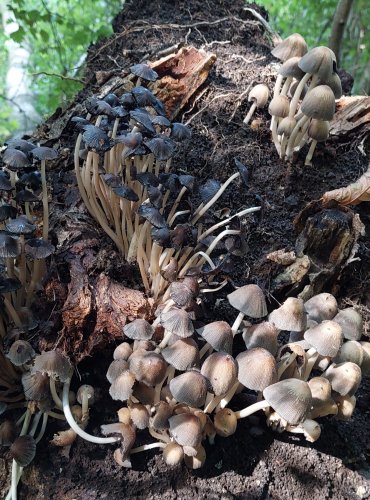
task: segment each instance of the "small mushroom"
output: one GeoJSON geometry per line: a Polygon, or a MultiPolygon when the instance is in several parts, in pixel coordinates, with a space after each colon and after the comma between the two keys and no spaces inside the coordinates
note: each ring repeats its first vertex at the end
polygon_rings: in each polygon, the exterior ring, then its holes
{"type": "Polygon", "coordinates": [[[266,84],[258,84],[253,87],[249,93],[248,97],[248,101],[253,103],[248,113],[244,119],[242,124],[246,125],[248,124],[256,108],[263,108],[267,103],[269,96],[269,90],[266,84]]]}
{"type": "Polygon", "coordinates": [[[258,285],[250,284],[239,288],[227,296],[230,305],[240,312],[232,327],[233,334],[235,335],[245,315],[252,318],[261,318],[267,315],[267,307],[265,297],[263,291],[258,285]]]}

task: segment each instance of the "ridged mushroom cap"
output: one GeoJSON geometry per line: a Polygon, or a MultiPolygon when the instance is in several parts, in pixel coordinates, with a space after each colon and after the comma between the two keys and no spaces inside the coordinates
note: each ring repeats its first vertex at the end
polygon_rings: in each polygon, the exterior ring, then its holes
{"type": "Polygon", "coordinates": [[[162,355],[155,352],[146,352],[141,356],[131,357],[129,361],[129,366],[130,370],[134,375],[137,381],[139,381],[149,386],[154,386],[162,380],[165,374],[167,368],[167,364],[162,355]]]}
{"type": "Polygon", "coordinates": [[[36,259],[44,259],[50,256],[55,251],[55,247],[47,241],[42,239],[32,238],[27,241],[25,245],[25,252],[33,258],[36,259]]]}
{"type": "Polygon", "coordinates": [[[310,50],[303,56],[299,62],[299,67],[306,73],[313,74],[317,74],[321,80],[325,80],[329,78],[336,68],[336,62],[335,55],[333,51],[327,47],[323,46],[319,46],[314,48],[310,50]]]}
{"type": "Polygon", "coordinates": [[[312,402],[313,406],[320,404],[325,403],[331,399],[331,394],[332,388],[330,382],[324,377],[314,377],[307,382],[310,388],[312,396],[312,402]]]}
{"type": "Polygon", "coordinates": [[[158,79],[158,75],[149,65],[141,63],[134,65],[130,67],[130,72],[136,76],[137,76],[142,79],[148,81],[154,81],[158,79]]]}
{"type": "Polygon", "coordinates": [[[305,115],[311,118],[330,121],[333,119],[335,111],[335,97],[330,87],[326,85],[318,85],[308,92],[302,100],[300,111],[305,115]]]}
{"type": "Polygon", "coordinates": [[[136,429],[134,425],[130,424],[116,423],[101,425],[101,433],[106,436],[117,436],[121,438],[121,447],[120,449],[121,453],[120,460],[125,460],[135,442],[136,438],[136,429]]]}
{"type": "Polygon", "coordinates": [[[207,393],[208,385],[207,379],[200,372],[191,370],[175,377],[170,381],[169,388],[174,399],[180,403],[184,403],[190,406],[198,408],[204,405],[207,393]]]}
{"type": "Polygon", "coordinates": [[[289,114],[289,100],[287,96],[283,95],[279,95],[275,97],[271,100],[271,101],[268,108],[268,111],[271,116],[276,116],[280,118],[284,118],[288,116],[289,114]]]}
{"type": "Polygon", "coordinates": [[[4,164],[11,170],[15,170],[23,168],[29,166],[30,162],[27,155],[23,152],[17,149],[11,148],[7,148],[3,155],[2,159],[4,164]]]}
{"type": "Polygon", "coordinates": [[[257,285],[253,284],[248,284],[237,289],[227,296],[228,299],[231,306],[246,315],[252,318],[261,318],[267,315],[267,307],[264,294],[261,288],[257,285]]]}
{"type": "Polygon", "coordinates": [[[22,340],[16,340],[11,346],[7,355],[7,357],[11,362],[14,366],[20,366],[30,361],[34,358],[36,354],[29,342],[22,340]]]}
{"type": "Polygon", "coordinates": [[[154,332],[152,325],[144,319],[136,319],[130,323],[126,324],[123,328],[123,333],[129,338],[135,340],[147,340],[151,339],[154,332]]]}
{"type": "Polygon", "coordinates": [[[337,302],[335,298],[332,294],[328,293],[320,293],[307,300],[304,304],[305,309],[311,319],[320,322],[324,320],[330,320],[334,318],[338,311],[338,306],[337,302]]]}
{"type": "Polygon", "coordinates": [[[201,441],[202,435],[202,431],[201,424],[199,418],[192,414],[186,413],[182,413],[184,414],[175,415],[169,418],[170,430],[171,434],[177,443],[183,446],[190,446],[195,447],[199,445],[201,441]]]}
{"type": "Polygon", "coordinates": [[[54,350],[52,351],[48,351],[36,356],[33,368],[33,371],[38,371],[43,373],[47,373],[50,377],[60,381],[60,382],[64,383],[71,378],[73,372],[73,368],[68,358],[58,350],[54,350]]]}
{"type": "Polygon", "coordinates": [[[337,364],[349,361],[354,363],[361,367],[363,361],[364,355],[364,351],[361,345],[358,341],[351,340],[342,344],[342,345],[336,356],[333,361],[337,364]]]}
{"type": "Polygon", "coordinates": [[[238,379],[241,384],[247,388],[256,391],[261,391],[277,381],[277,370],[276,361],[273,355],[263,348],[255,348],[242,352],[235,358],[238,365],[238,379]]]}
{"type": "Polygon", "coordinates": [[[128,360],[128,359],[131,355],[133,351],[131,346],[127,342],[123,342],[116,347],[113,353],[113,356],[114,360],[120,360],[118,359],[128,360]]]}
{"type": "Polygon", "coordinates": [[[278,126],[278,135],[280,135],[285,134],[289,138],[294,129],[297,123],[295,118],[293,117],[285,116],[281,121],[278,126]]]}
{"type": "Polygon", "coordinates": [[[307,53],[307,45],[303,37],[298,33],[294,33],[286,38],[275,47],[271,52],[272,55],[282,61],[285,61],[293,57],[300,57],[307,53]]]}
{"type": "Polygon", "coordinates": [[[184,454],[183,447],[175,442],[171,442],[167,444],[166,445],[163,450],[163,457],[166,464],[170,466],[175,466],[181,463],[184,457],[184,454]]]}
{"type": "Polygon", "coordinates": [[[211,385],[213,393],[217,396],[224,394],[230,389],[237,379],[238,365],[232,356],[229,354],[221,352],[215,352],[206,358],[201,367],[201,374],[208,379],[211,385]]]}
{"type": "Polygon", "coordinates": [[[160,401],[155,407],[155,413],[151,420],[150,426],[156,430],[164,430],[169,428],[169,421],[168,419],[172,416],[173,412],[173,407],[168,403],[164,401],[160,401]]]}
{"type": "Polygon", "coordinates": [[[192,336],[194,329],[192,322],[189,315],[184,309],[173,308],[168,311],[160,315],[160,321],[165,330],[174,334],[180,337],[184,338],[192,336]]]}
{"type": "Polygon", "coordinates": [[[169,290],[170,298],[174,301],[176,305],[180,307],[184,307],[190,304],[193,299],[193,293],[191,289],[183,282],[175,281],[170,284],[169,290]]]}
{"type": "Polygon", "coordinates": [[[106,377],[110,384],[112,384],[115,379],[128,369],[129,364],[127,360],[121,359],[116,359],[118,360],[113,360],[109,366],[106,375],[106,377]]]}
{"type": "Polygon", "coordinates": [[[110,386],[109,392],[113,400],[126,401],[131,395],[133,391],[133,386],[135,382],[135,377],[130,371],[126,370],[123,373],[113,380],[111,387],[110,386]]]}
{"type": "Polygon", "coordinates": [[[308,383],[298,379],[285,379],[267,387],[263,390],[263,395],[265,399],[276,412],[291,425],[297,425],[305,419],[312,406],[312,395],[308,383]]]}
{"type": "Polygon", "coordinates": [[[300,61],[301,57],[297,56],[290,58],[283,63],[278,70],[278,74],[279,74],[286,78],[289,77],[295,78],[295,79],[299,80],[304,77],[304,73],[298,65],[299,61],[300,61]]]}
{"type": "Polygon", "coordinates": [[[206,325],[197,332],[211,345],[214,350],[219,351],[223,351],[231,354],[232,350],[233,340],[233,336],[232,331],[230,326],[227,322],[223,321],[216,321],[206,325]]]}
{"type": "Polygon", "coordinates": [[[331,320],[326,320],[307,330],[304,334],[304,338],[320,355],[332,357],[336,356],[341,346],[343,338],[342,330],[339,324],[331,320]]]}
{"type": "Polygon", "coordinates": [[[344,338],[351,340],[360,340],[363,332],[363,320],[361,314],[354,308],[350,307],[339,311],[335,316],[334,319],[342,328],[344,338]]]}
{"type": "Polygon", "coordinates": [[[10,447],[10,453],[12,457],[17,463],[19,466],[24,467],[30,464],[34,458],[36,454],[36,443],[33,437],[29,435],[24,435],[19,437],[14,441],[10,447]]]}
{"type": "Polygon", "coordinates": [[[329,122],[320,120],[312,119],[309,126],[307,131],[308,137],[312,138],[318,142],[322,142],[326,140],[329,136],[329,122]]]}
{"type": "Polygon", "coordinates": [[[257,84],[257,85],[253,87],[249,93],[248,97],[248,101],[251,102],[251,101],[256,102],[258,108],[260,108],[264,107],[267,103],[269,96],[269,90],[266,84],[257,84]]]}
{"type": "Polygon", "coordinates": [[[323,377],[327,378],[331,384],[333,390],[343,396],[347,395],[352,396],[357,390],[361,382],[362,375],[360,367],[356,364],[351,362],[345,362],[338,364],[331,364],[325,372],[324,371],[323,377]]]}
{"type": "Polygon", "coordinates": [[[26,216],[22,215],[16,218],[12,219],[11,219],[6,222],[6,227],[7,231],[8,231],[15,234],[30,234],[36,230],[36,225],[32,224],[27,218],[26,216]]]}
{"type": "Polygon", "coordinates": [[[305,329],[307,320],[302,299],[290,297],[288,297],[282,305],[278,308],[271,312],[268,318],[269,322],[273,323],[277,328],[281,330],[294,331],[301,331],[305,329]]]}
{"type": "Polygon", "coordinates": [[[228,437],[236,432],[237,424],[237,420],[236,416],[234,412],[228,408],[224,408],[219,410],[215,415],[214,420],[214,424],[217,434],[223,437],[228,437]]]}
{"type": "Polygon", "coordinates": [[[328,85],[332,90],[336,99],[340,99],[343,93],[342,86],[340,78],[336,72],[333,72],[330,76],[329,78],[321,80],[321,78],[318,83],[328,85]]]}
{"type": "Polygon", "coordinates": [[[10,446],[16,438],[17,436],[17,431],[15,423],[11,420],[4,420],[0,425],[0,446],[10,446]]]}
{"type": "Polygon", "coordinates": [[[34,372],[30,372],[28,371],[22,374],[22,381],[23,391],[25,396],[27,400],[36,401],[40,401],[49,397],[50,395],[50,387],[49,378],[46,373],[34,372]]]}
{"type": "Polygon", "coordinates": [[[263,348],[270,352],[273,356],[276,354],[278,347],[278,343],[277,339],[279,331],[274,324],[268,321],[264,321],[264,322],[247,327],[243,331],[243,339],[248,350],[249,349],[256,348],[258,347],[263,348]]]}
{"type": "Polygon", "coordinates": [[[161,276],[167,281],[171,283],[175,281],[177,277],[178,269],[178,263],[176,259],[175,258],[171,258],[168,264],[160,272],[161,276]]]}
{"type": "Polygon", "coordinates": [[[143,404],[137,403],[131,403],[129,409],[130,409],[131,419],[133,423],[137,428],[141,430],[147,428],[149,424],[149,417],[150,417],[149,413],[147,409],[143,404]]]}
{"type": "Polygon", "coordinates": [[[189,369],[199,365],[199,351],[196,342],[190,338],[180,339],[173,343],[162,350],[162,355],[167,362],[177,370],[181,371],[185,371],[189,369]]]}
{"type": "Polygon", "coordinates": [[[58,153],[55,149],[43,146],[39,146],[41,147],[36,147],[31,150],[31,153],[33,157],[39,160],[53,160],[57,158],[58,157],[58,153]]]}
{"type": "Polygon", "coordinates": [[[19,256],[21,252],[21,247],[17,238],[13,237],[2,232],[0,232],[0,257],[5,258],[15,258],[19,256]]]}
{"type": "Polygon", "coordinates": [[[365,377],[370,371],[370,342],[361,341],[360,343],[363,350],[363,359],[361,367],[362,373],[365,377]]]}

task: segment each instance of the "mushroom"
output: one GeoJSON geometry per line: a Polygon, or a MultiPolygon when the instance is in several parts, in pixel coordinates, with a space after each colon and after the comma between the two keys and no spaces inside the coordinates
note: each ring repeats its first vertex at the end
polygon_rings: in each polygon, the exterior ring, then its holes
{"type": "Polygon", "coordinates": [[[336,403],[331,396],[332,392],[332,388],[330,382],[326,378],[322,377],[314,377],[308,382],[312,395],[312,408],[310,412],[310,418],[314,419],[320,417],[332,414],[336,415],[338,413],[338,409],[336,403]]]}
{"type": "Polygon", "coordinates": [[[151,339],[154,333],[154,329],[146,320],[142,319],[137,319],[125,325],[123,329],[123,333],[129,338],[135,340],[147,340],[151,339]]]}
{"type": "Polygon", "coordinates": [[[263,348],[270,352],[272,355],[276,355],[278,347],[278,342],[277,338],[279,333],[279,331],[274,324],[268,321],[264,321],[264,322],[249,326],[243,330],[243,339],[245,343],[247,349],[250,349],[258,347],[263,348]]]}
{"type": "Polygon", "coordinates": [[[289,111],[289,101],[287,95],[278,95],[272,99],[269,105],[268,109],[269,113],[272,117],[271,124],[272,138],[276,148],[279,154],[280,152],[280,146],[277,133],[278,119],[283,119],[288,117],[289,111]]]}
{"type": "Polygon", "coordinates": [[[344,342],[333,360],[337,364],[342,363],[348,361],[352,362],[356,364],[361,367],[363,361],[364,355],[364,351],[360,343],[351,339],[350,341],[344,342]]]}
{"type": "Polygon", "coordinates": [[[214,424],[217,434],[223,437],[228,437],[235,433],[237,426],[237,419],[234,412],[227,408],[223,408],[218,411],[215,415],[214,420],[214,424]]]}
{"type": "Polygon", "coordinates": [[[356,364],[351,362],[345,362],[337,364],[334,363],[328,367],[328,369],[324,372],[323,377],[328,379],[331,384],[333,391],[337,392],[342,396],[353,396],[360,384],[362,375],[360,367],[356,364]]]}
{"type": "Polygon", "coordinates": [[[278,44],[274,48],[271,52],[272,55],[277,58],[284,62],[293,57],[301,57],[307,53],[307,45],[303,37],[298,33],[294,33],[289,36],[278,44]]]}
{"type": "Polygon", "coordinates": [[[229,324],[224,321],[216,321],[206,325],[197,331],[206,341],[205,346],[201,349],[200,353],[200,357],[203,357],[206,353],[212,349],[216,351],[223,351],[227,353],[231,354],[233,342],[233,336],[231,328],[229,324]]]}
{"type": "Polygon", "coordinates": [[[173,442],[169,442],[171,443],[166,444],[163,449],[163,457],[165,461],[166,464],[170,466],[174,466],[180,464],[184,458],[184,456],[183,447],[178,444],[179,443],[173,442]]]}
{"type": "Polygon", "coordinates": [[[341,326],[344,338],[350,340],[360,340],[363,332],[363,321],[360,313],[359,313],[355,308],[352,307],[341,310],[335,315],[334,320],[341,326]]]}
{"type": "Polygon", "coordinates": [[[239,288],[227,296],[229,302],[231,306],[240,311],[232,327],[233,336],[237,333],[239,327],[244,318],[245,315],[249,317],[258,319],[267,315],[267,309],[265,297],[263,291],[258,285],[250,284],[239,288]]]}
{"type": "Polygon", "coordinates": [[[248,97],[248,101],[253,103],[248,113],[244,119],[242,124],[246,125],[248,124],[256,108],[263,108],[267,103],[269,96],[269,90],[266,84],[258,84],[253,87],[249,93],[248,97]]]}
{"type": "Polygon", "coordinates": [[[83,423],[88,420],[89,414],[89,405],[91,406],[94,402],[94,396],[95,392],[93,386],[85,384],[80,386],[77,392],[77,400],[81,405],[82,411],[81,422],[83,423]]]}
{"type": "Polygon", "coordinates": [[[186,413],[182,413],[184,414],[175,415],[169,418],[170,430],[172,436],[177,443],[182,446],[196,447],[200,444],[202,435],[202,431],[201,424],[199,418],[192,414],[186,413]]]}
{"type": "Polygon", "coordinates": [[[37,286],[40,284],[42,271],[42,266],[46,258],[50,256],[55,250],[55,247],[47,241],[40,239],[33,238],[28,240],[25,244],[25,253],[33,258],[34,260],[30,283],[27,291],[26,306],[30,307],[34,292],[37,286]]]}
{"type": "Polygon", "coordinates": [[[306,325],[306,315],[305,313],[302,299],[290,297],[288,297],[282,305],[278,308],[271,312],[268,318],[268,321],[275,325],[276,329],[299,332],[305,329],[306,325]]]}
{"type": "Polygon", "coordinates": [[[204,405],[206,398],[208,386],[208,381],[202,374],[195,370],[191,370],[175,377],[171,380],[169,385],[171,393],[175,400],[181,403],[184,403],[195,408],[199,408],[204,405]]]}
{"type": "Polygon", "coordinates": [[[329,122],[320,120],[312,119],[307,131],[308,137],[312,139],[310,147],[305,160],[305,165],[310,167],[313,154],[317,144],[317,142],[323,142],[328,138],[329,134],[329,122]]]}
{"type": "Polygon", "coordinates": [[[26,364],[33,360],[36,354],[29,342],[22,340],[16,340],[11,346],[7,355],[7,357],[13,365],[17,366],[21,366],[26,364]]]}

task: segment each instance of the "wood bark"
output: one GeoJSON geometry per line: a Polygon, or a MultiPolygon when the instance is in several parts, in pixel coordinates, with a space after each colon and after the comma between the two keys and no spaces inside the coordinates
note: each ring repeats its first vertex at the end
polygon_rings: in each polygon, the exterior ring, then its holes
{"type": "Polygon", "coordinates": [[[329,46],[334,52],[336,56],[337,60],[337,66],[340,67],[340,54],[344,31],[350,12],[354,0],[339,0],[337,6],[334,16],[331,34],[329,42],[329,46]]]}

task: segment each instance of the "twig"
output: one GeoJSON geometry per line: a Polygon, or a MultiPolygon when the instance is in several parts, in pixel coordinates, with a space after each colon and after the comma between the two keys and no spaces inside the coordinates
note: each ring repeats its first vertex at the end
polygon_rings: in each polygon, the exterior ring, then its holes
{"type": "Polygon", "coordinates": [[[40,72],[30,73],[31,76],[35,76],[44,75],[53,77],[57,77],[61,79],[71,81],[75,81],[80,83],[84,85],[86,84],[86,81],[76,78],[67,76],[60,74],[43,71],[40,72]]]}
{"type": "Polygon", "coordinates": [[[271,36],[274,45],[276,45],[282,41],[281,37],[274,31],[266,20],[254,9],[246,7],[242,9],[247,12],[248,12],[260,22],[271,36]]]}
{"type": "Polygon", "coordinates": [[[233,120],[238,109],[243,101],[247,96],[251,88],[254,83],[254,81],[252,81],[248,86],[246,90],[242,92],[237,100],[236,105],[228,121],[229,121],[229,123],[233,120]]]}
{"type": "Polygon", "coordinates": [[[189,125],[189,124],[195,117],[199,115],[207,108],[217,99],[227,97],[235,93],[233,92],[229,92],[225,94],[219,94],[215,96],[202,108],[196,113],[189,118],[185,124],[185,125],[189,125]]]}

